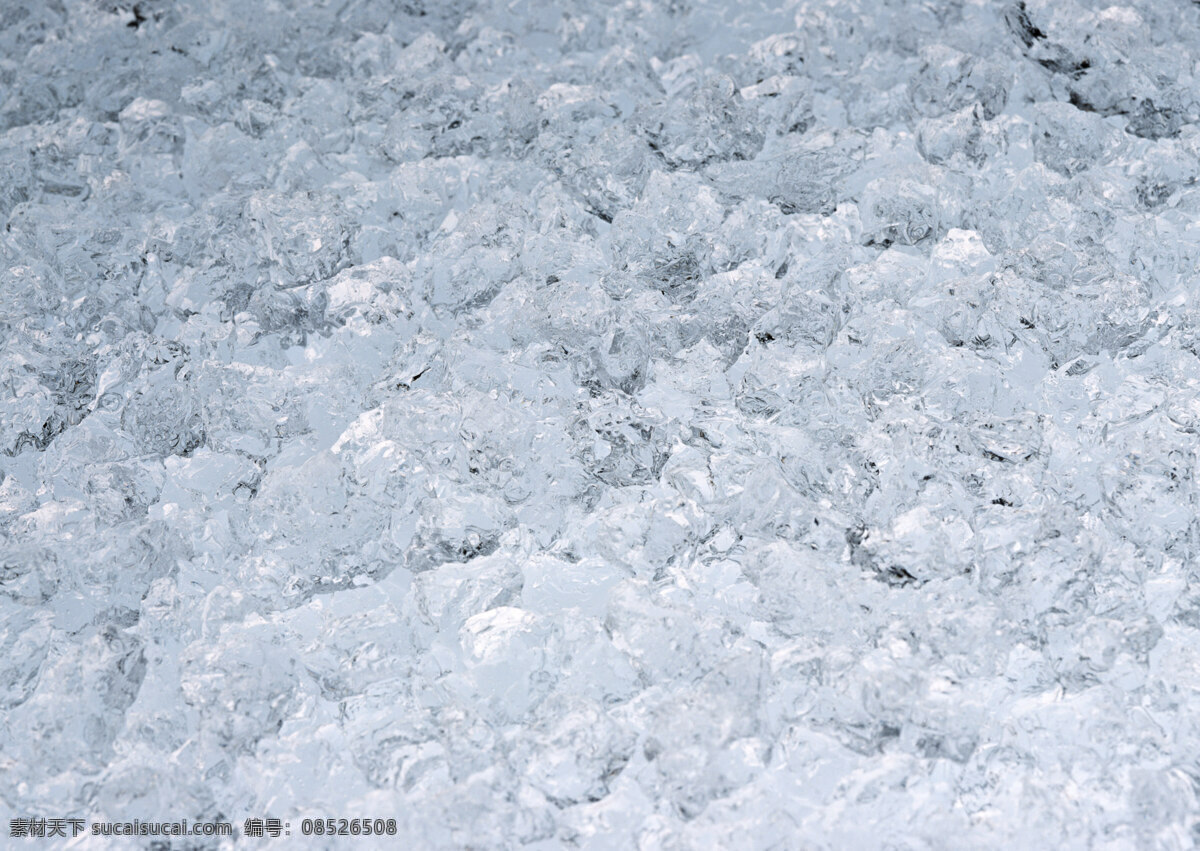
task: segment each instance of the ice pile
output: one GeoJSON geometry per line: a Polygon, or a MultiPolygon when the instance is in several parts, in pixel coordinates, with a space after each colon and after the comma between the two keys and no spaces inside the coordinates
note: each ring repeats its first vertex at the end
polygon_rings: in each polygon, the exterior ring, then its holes
{"type": "Polygon", "coordinates": [[[1175,0],[990,2],[467,0],[171,0],[6,0],[0,15],[0,801],[12,816],[290,821],[296,846],[301,818],[397,818],[396,848],[1193,848],[1200,838],[1200,535],[1196,478],[1200,393],[1200,5],[1175,0]]]}

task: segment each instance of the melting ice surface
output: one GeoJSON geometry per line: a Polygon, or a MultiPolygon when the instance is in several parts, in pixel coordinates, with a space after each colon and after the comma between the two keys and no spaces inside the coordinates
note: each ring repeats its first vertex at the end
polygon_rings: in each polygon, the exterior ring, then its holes
{"type": "Polygon", "coordinates": [[[1179,0],[978,2],[481,0],[308,2],[5,0],[0,16],[0,801],[9,816],[290,821],[289,847],[328,847],[297,835],[303,817],[395,817],[396,847],[501,849],[1192,848],[1200,836],[1200,581],[1196,470],[1200,404],[1200,5],[1179,0]]]}

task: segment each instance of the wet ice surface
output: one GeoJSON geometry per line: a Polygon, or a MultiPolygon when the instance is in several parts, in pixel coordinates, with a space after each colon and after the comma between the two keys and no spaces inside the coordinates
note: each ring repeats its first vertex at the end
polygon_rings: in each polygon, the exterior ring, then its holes
{"type": "Polygon", "coordinates": [[[0,801],[10,814],[119,820],[287,818],[332,816],[397,818],[399,843],[412,848],[1189,848],[1200,835],[1200,591],[1196,472],[1200,401],[1199,5],[1182,2],[871,3],[431,2],[139,2],[0,3],[0,330],[0,801]]]}

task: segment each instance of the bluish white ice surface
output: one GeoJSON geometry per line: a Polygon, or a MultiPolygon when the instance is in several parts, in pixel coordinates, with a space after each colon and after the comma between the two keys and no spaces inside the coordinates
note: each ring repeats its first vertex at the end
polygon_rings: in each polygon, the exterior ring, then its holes
{"type": "MultiPolygon", "coordinates": [[[[111,820],[288,820],[293,835],[210,847],[470,849],[1188,849],[1200,842],[1200,533],[1197,481],[1200,390],[1200,4],[1182,1],[662,0],[0,0],[0,815],[111,820]],[[392,841],[301,838],[302,818],[396,818],[392,841]]],[[[72,848],[141,848],[140,842],[81,838],[72,848]]]]}

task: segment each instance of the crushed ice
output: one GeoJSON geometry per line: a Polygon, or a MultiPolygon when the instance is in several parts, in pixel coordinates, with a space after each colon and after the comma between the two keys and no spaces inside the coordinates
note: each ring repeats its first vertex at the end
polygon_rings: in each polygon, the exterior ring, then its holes
{"type": "Polygon", "coordinates": [[[0,12],[0,797],[9,814],[109,819],[288,819],[335,816],[395,817],[403,848],[1191,848],[1200,838],[1200,542],[1196,478],[1200,399],[1200,5],[1179,0],[975,2],[524,0],[520,2],[304,2],[9,0],[0,12]]]}

